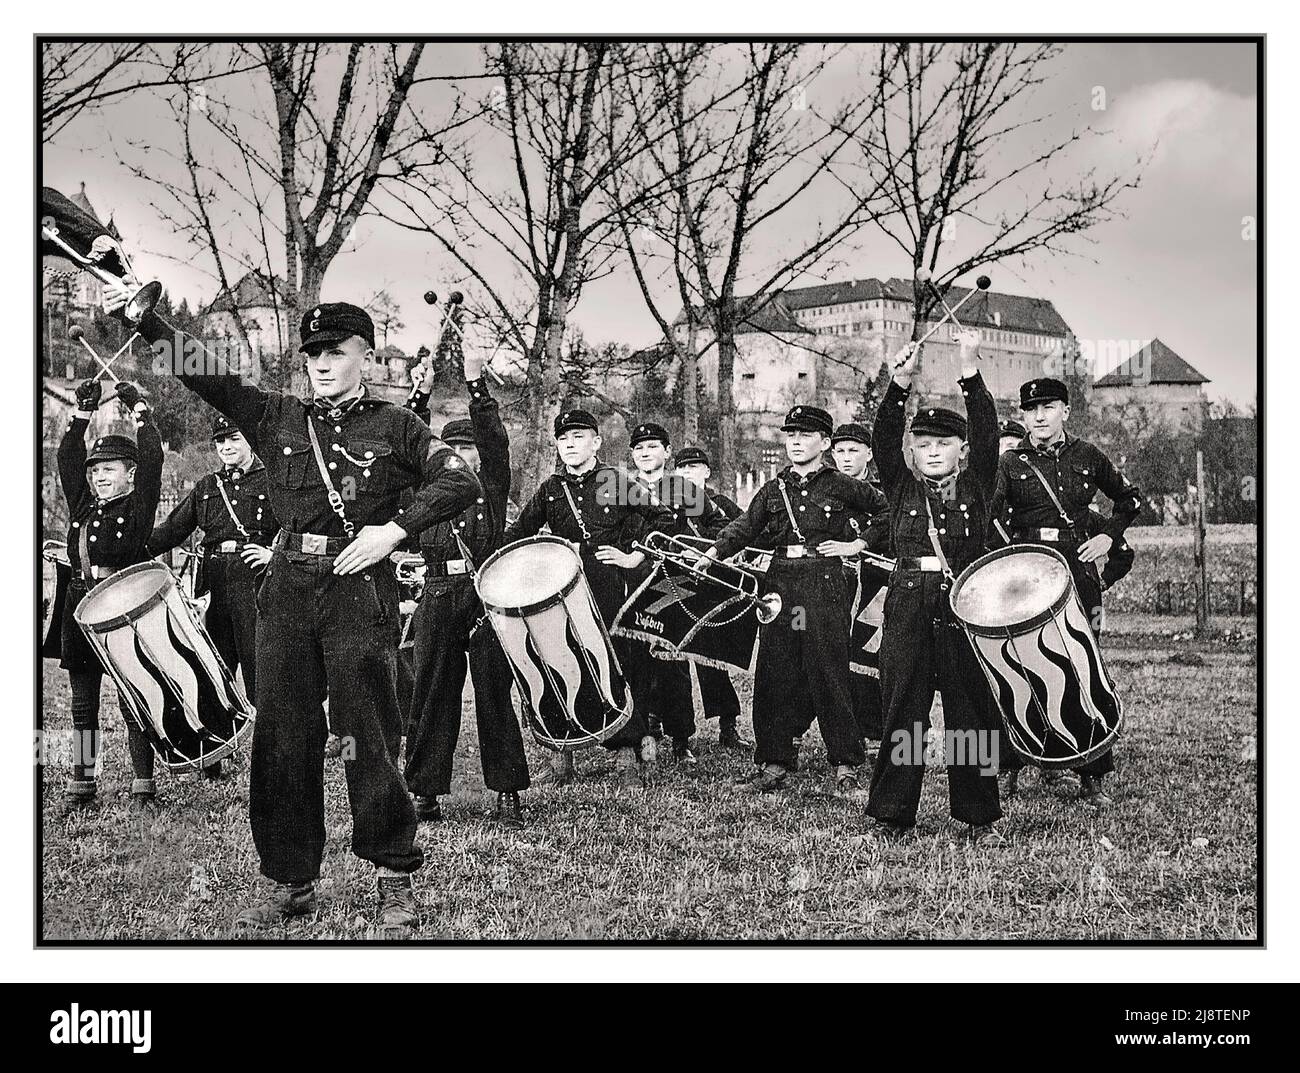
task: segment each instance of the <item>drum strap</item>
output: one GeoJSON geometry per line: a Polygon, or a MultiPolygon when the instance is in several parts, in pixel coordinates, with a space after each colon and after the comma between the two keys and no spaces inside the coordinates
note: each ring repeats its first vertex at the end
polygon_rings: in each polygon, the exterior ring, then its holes
{"type": "Polygon", "coordinates": [[[337,491],[329,474],[310,414],[308,414],[306,420],[308,436],[320,474],[327,489],[327,497],[331,508],[341,521],[348,539],[353,539],[355,535],[354,525],[346,516],[341,495],[337,491]]]}
{"type": "Polygon", "coordinates": [[[575,500],[569,487],[569,482],[561,477],[561,486],[570,507],[578,524],[583,537],[584,541],[590,541],[591,535],[586,526],[582,513],[575,500]]]}
{"type": "Polygon", "coordinates": [[[214,477],[226,509],[238,533],[247,540],[251,539],[247,531],[234,511],[233,506],[220,475],[214,477]]]}
{"type": "Polygon", "coordinates": [[[1075,524],[1064,508],[1051,486],[1041,471],[1029,460],[1027,456],[1023,456],[1023,459],[1036,476],[1063,520],[1066,522],[1067,526],[1073,528],[1075,524]]]}
{"type": "Polygon", "coordinates": [[[796,537],[799,544],[806,544],[805,538],[799,526],[794,514],[784,479],[778,478],[778,485],[784,504],[789,519],[796,537]]]}
{"type": "Polygon", "coordinates": [[[955,577],[942,548],[933,514],[929,495],[925,493],[924,500],[926,506],[928,521],[928,535],[936,556],[939,560],[944,576],[950,584],[955,577]]]}
{"type": "Polygon", "coordinates": [[[80,527],[78,541],[80,568],[87,590],[93,588],[95,581],[92,567],[89,561],[89,524],[83,523],[80,527]]]}

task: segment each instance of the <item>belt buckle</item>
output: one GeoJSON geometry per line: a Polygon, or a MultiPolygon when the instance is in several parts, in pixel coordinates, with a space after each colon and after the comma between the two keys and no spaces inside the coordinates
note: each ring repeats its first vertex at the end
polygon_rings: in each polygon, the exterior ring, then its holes
{"type": "Polygon", "coordinates": [[[787,557],[792,559],[805,557],[807,553],[806,547],[802,544],[786,545],[786,553],[787,557]]]}
{"type": "Polygon", "coordinates": [[[1060,528],[1044,528],[1040,530],[1040,539],[1051,541],[1060,541],[1060,528]]]}
{"type": "Polygon", "coordinates": [[[301,546],[304,553],[319,555],[325,555],[327,551],[327,537],[322,535],[312,534],[301,534],[301,546]]]}
{"type": "Polygon", "coordinates": [[[448,575],[464,575],[467,571],[466,563],[464,559],[455,559],[453,560],[448,560],[445,564],[446,571],[448,575]]]}

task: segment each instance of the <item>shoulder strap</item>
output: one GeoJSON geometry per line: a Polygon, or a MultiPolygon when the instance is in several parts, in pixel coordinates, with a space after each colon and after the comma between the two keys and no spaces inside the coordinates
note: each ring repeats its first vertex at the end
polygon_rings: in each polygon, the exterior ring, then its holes
{"type": "Polygon", "coordinates": [[[940,562],[941,567],[946,579],[951,582],[954,576],[953,572],[942,548],[933,514],[929,495],[922,488],[928,519],[928,535],[933,549],[940,562]]]}
{"type": "Polygon", "coordinates": [[[1072,528],[1075,524],[1064,508],[1048,481],[1034,463],[1029,460],[1027,453],[1022,459],[1026,463],[1037,478],[1049,497],[1054,506],[1067,525],[1072,528]]]}
{"type": "Polygon", "coordinates": [[[561,487],[582,533],[584,541],[591,540],[591,535],[587,528],[582,514],[571,492],[568,482],[561,474],[560,479],[561,487]]]}
{"type": "Polygon", "coordinates": [[[236,514],[220,474],[216,474],[214,478],[226,509],[236,529],[246,540],[251,539],[247,531],[236,514]]]}
{"type": "Polygon", "coordinates": [[[341,521],[348,539],[354,538],[355,530],[351,521],[346,517],[342,498],[334,486],[328,471],[311,418],[310,412],[306,416],[307,432],[316,462],[327,491],[327,497],[331,508],[341,521]]]}
{"type": "Polygon", "coordinates": [[[788,495],[784,478],[777,478],[778,485],[784,504],[789,519],[794,532],[800,544],[805,544],[806,541],[795,517],[790,499],[788,495]]]}
{"type": "Polygon", "coordinates": [[[89,559],[89,524],[87,519],[80,526],[78,541],[80,567],[87,589],[93,587],[94,582],[92,569],[89,559]]]}

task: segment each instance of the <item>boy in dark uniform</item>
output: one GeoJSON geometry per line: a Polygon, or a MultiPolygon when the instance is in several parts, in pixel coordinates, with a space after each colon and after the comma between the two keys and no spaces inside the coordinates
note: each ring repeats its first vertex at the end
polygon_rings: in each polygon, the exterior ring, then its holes
{"type": "MultiPolygon", "coordinates": [[[[1017,447],[1003,454],[999,463],[995,510],[1013,543],[1041,544],[1059,551],[1069,563],[1075,588],[1095,636],[1101,633],[1103,579],[1097,563],[1114,551],[1120,556],[1130,554],[1123,533],[1141,512],[1138,491],[1099,448],[1089,442],[1069,436],[1064,426],[1069,416],[1068,389],[1064,381],[1042,378],[1021,384],[1020,399],[1027,434],[1017,447]],[[1089,507],[1099,490],[1112,501],[1111,518],[1096,517],[1089,507]]],[[[1113,750],[1076,769],[1080,776],[1080,798],[1087,803],[1101,807],[1112,803],[1103,788],[1104,776],[1114,769],[1113,750]]]]}
{"type": "Polygon", "coordinates": [[[958,336],[967,417],[939,407],[919,409],[912,423],[911,459],[918,477],[908,468],[904,445],[904,415],[919,350],[910,342],[878,411],[874,432],[874,456],[889,503],[892,546],[898,562],[889,580],[880,656],[885,735],[874,768],[867,809],[886,836],[896,836],[915,825],[924,774],[923,743],[936,686],[942,697],[947,741],[964,742],[963,757],[946,748],[951,816],[969,825],[972,841],[1000,840],[992,825],[1000,816],[996,771],[979,767],[968,746],[981,740],[1000,744],[999,729],[985,679],[969,642],[948,603],[953,577],[982,554],[997,471],[997,420],[993,400],[978,371],[978,332],[964,329],[958,336]]]}
{"type": "Polygon", "coordinates": [[[232,674],[240,668],[247,697],[256,706],[256,589],[271,558],[270,544],[279,526],[270,508],[265,468],[241,432],[224,415],[218,414],[213,423],[212,440],[223,468],[202,478],[162,523],[154,528],[148,550],[151,557],[160,555],[184,543],[197,528],[203,530],[200,583],[194,595],[211,594],[205,625],[221,657],[232,674]]]}
{"type": "MultiPolygon", "coordinates": [[[[202,372],[176,372],[180,381],[233,421],[265,463],[272,511],[281,525],[258,597],[257,660],[258,702],[250,771],[250,821],[263,872],[275,885],[266,898],[247,907],[236,917],[237,928],[266,928],[317,909],[315,886],[325,846],[324,751],[327,730],[322,698],[328,696],[330,724],[346,744],[343,754],[353,823],[352,851],[376,867],[380,926],[405,929],[418,919],[410,875],[424,860],[415,840],[417,817],[397,762],[402,727],[396,689],[398,587],[389,554],[408,536],[459,514],[479,497],[479,483],[468,466],[411,411],[368,395],[362,383],[362,366],[374,356],[374,326],[366,311],[346,303],[321,303],[302,316],[301,345],[314,399],[263,390],[237,375],[214,355],[202,353],[202,372]],[[420,488],[404,509],[397,507],[402,490],[420,488]]],[[[151,312],[137,326],[145,341],[169,345],[178,333],[151,312]]],[[[122,309],[126,291],[110,286],[105,291],[108,312],[122,309]]],[[[193,367],[188,355],[172,368],[193,367]]]]}
{"type": "MultiPolygon", "coordinates": [[[[535,535],[543,528],[578,545],[585,579],[607,629],[613,622],[628,593],[627,575],[644,563],[645,555],[631,546],[651,530],[668,528],[667,512],[629,493],[628,482],[616,469],[600,462],[597,456],[602,443],[596,418],[583,409],[567,409],[556,415],[553,431],[563,470],[545,479],[504,536],[506,544],[535,535]]],[[[615,753],[620,785],[630,788],[643,786],[638,750],[651,750],[643,703],[638,703],[633,692],[633,714],[625,726],[601,744],[615,753]]],[[[637,656],[629,639],[614,637],[611,643],[632,689],[637,656]]],[[[574,776],[571,752],[554,752],[551,773],[538,781],[567,782],[574,776]]]]}
{"type": "Polygon", "coordinates": [[[855,481],[824,463],[834,426],[830,415],[821,408],[800,404],[790,410],[783,425],[790,464],[756,493],[747,510],[724,528],[705,556],[724,559],[759,541],[775,549],[767,577],[767,589],[781,595],[783,611],[776,621],[762,627],[756,665],[753,710],[756,772],[741,781],[754,793],[780,789],[797,760],[794,737],[812,721],[807,718],[809,708],[818,724],[834,772],[836,793],[850,793],[858,788],[854,769],[864,762],[864,750],[852,713],[848,644],[851,587],[841,559],[852,552],[852,540],[844,540],[851,514],[874,514],[882,501],[869,485],[855,481]]]}
{"type": "MultiPolygon", "coordinates": [[[[873,456],[870,444],[870,434],[861,424],[849,423],[838,427],[832,437],[832,455],[838,469],[851,478],[874,485],[870,479],[870,464],[873,456]]],[[[864,741],[878,743],[883,736],[882,705],[879,680],[869,675],[850,673],[850,685],[855,717],[864,741]]],[[[888,546],[888,511],[883,509],[875,517],[855,519],[862,550],[885,552],[888,546]]],[[[851,577],[856,585],[856,572],[851,572],[851,577]]],[[[886,503],[881,492],[882,507],[886,503]]]]}
{"type": "Polygon", "coordinates": [[[1024,425],[1014,419],[1008,418],[999,422],[999,457],[1011,449],[1019,446],[1027,433],[1024,425]]]}
{"type": "Polygon", "coordinates": [[[523,825],[519,793],[529,787],[529,774],[519,722],[511,699],[512,674],[504,653],[478,599],[471,573],[502,545],[511,476],[509,438],[482,372],[482,356],[474,351],[464,357],[464,376],[470,397],[469,418],[449,421],[440,436],[478,476],[483,491],[475,503],[455,519],[428,527],[419,537],[426,566],[425,583],[412,625],[414,637],[414,685],[404,773],[421,820],[441,820],[438,796],[450,793],[454,757],[461,723],[462,697],[467,667],[472,682],[483,778],[487,787],[498,795],[493,817],[511,828],[523,825]]]}
{"type": "MultiPolygon", "coordinates": [[[[85,434],[102,398],[102,382],[90,379],[76,388],[77,405],[58,449],[58,469],[70,520],[68,551],[71,573],[61,626],[61,666],[69,672],[74,743],[73,769],[66,788],[68,803],[77,807],[95,801],[100,739],[99,723],[100,689],[105,669],[74,619],[74,611],[91,587],[125,567],[149,560],[147,545],[160,496],[163,455],[159,433],[135,386],[119,383],[116,396],[125,412],[136,419],[137,440],[117,434],[99,437],[87,454],[85,434]]],[[[154,755],[147,738],[124,711],[132,768],[131,805],[136,810],[150,810],[155,806],[154,755]]]]}
{"type": "MultiPolygon", "coordinates": [[[[710,490],[707,486],[711,471],[711,462],[706,452],[698,446],[687,446],[674,455],[675,473],[693,484],[704,498],[705,510],[698,519],[688,514],[685,520],[690,535],[710,539],[716,538],[726,524],[742,513],[738,504],[724,494],[710,490]]],[[[747,752],[754,747],[740,736],[737,726],[740,710],[740,701],[728,672],[721,668],[695,663],[694,667],[700,690],[705,719],[719,718],[719,742],[724,748],[747,752]]]]}
{"type": "MultiPolygon", "coordinates": [[[[670,454],[669,434],[663,426],[654,422],[644,422],[634,427],[630,440],[630,448],[636,472],[635,479],[653,506],[665,508],[671,516],[671,525],[656,527],[670,536],[699,535],[706,530],[717,533],[727,521],[719,508],[692,483],[680,476],[668,472],[667,465],[670,454]]],[[[698,762],[690,746],[695,727],[689,660],[656,660],[647,644],[634,641],[634,655],[640,671],[636,678],[648,685],[647,715],[652,730],[660,725],[673,742],[673,756],[677,761],[692,765],[698,762]]],[[[634,680],[632,693],[636,698],[637,684],[634,680]]]]}

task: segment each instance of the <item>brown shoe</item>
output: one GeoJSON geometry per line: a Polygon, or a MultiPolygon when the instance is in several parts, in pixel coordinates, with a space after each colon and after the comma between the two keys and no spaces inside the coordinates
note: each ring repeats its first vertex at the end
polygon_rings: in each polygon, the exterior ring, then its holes
{"type": "Polygon", "coordinates": [[[413,795],[413,803],[419,822],[437,822],[442,820],[442,816],[439,799],[435,796],[413,795]]]}
{"type": "Polygon", "coordinates": [[[729,725],[721,728],[719,736],[719,745],[726,749],[743,752],[748,752],[752,750],[753,744],[743,739],[734,725],[729,725]]]}
{"type": "Polygon", "coordinates": [[[861,796],[862,790],[855,770],[850,767],[840,766],[836,768],[833,796],[840,798],[855,798],[861,796]]]}
{"type": "Polygon", "coordinates": [[[506,828],[519,829],[524,826],[520,801],[518,792],[498,792],[496,806],[492,814],[492,818],[506,828]]]}
{"type": "Polygon", "coordinates": [[[377,882],[377,887],[380,901],[379,912],[379,927],[386,929],[408,929],[418,922],[418,914],[410,875],[391,876],[379,875],[377,882]]]}
{"type": "Polygon", "coordinates": [[[1083,775],[1080,780],[1079,800],[1084,804],[1099,808],[1107,807],[1113,804],[1113,799],[1103,790],[1103,782],[1104,776],[1097,776],[1083,775]]]}
{"type": "Polygon", "coordinates": [[[757,794],[777,791],[783,788],[788,776],[787,770],[782,766],[775,764],[769,764],[736,781],[741,792],[757,794]]]}
{"type": "Polygon", "coordinates": [[[246,907],[236,917],[234,924],[236,928],[259,930],[274,927],[293,917],[316,913],[318,905],[314,882],[309,882],[299,884],[277,883],[264,899],[246,907]]]}
{"type": "Polygon", "coordinates": [[[896,842],[905,838],[911,831],[911,827],[891,821],[876,819],[872,818],[869,827],[870,833],[879,839],[889,842],[896,842]]]}

